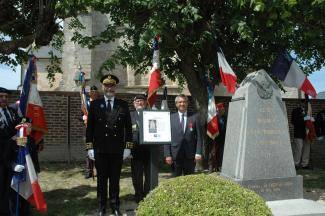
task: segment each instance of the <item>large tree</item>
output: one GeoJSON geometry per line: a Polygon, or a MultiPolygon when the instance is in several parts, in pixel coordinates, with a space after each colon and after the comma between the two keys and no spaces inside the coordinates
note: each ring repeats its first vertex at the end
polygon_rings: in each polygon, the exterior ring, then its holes
{"type": "Polygon", "coordinates": [[[21,62],[21,61],[27,57],[28,50],[24,49],[29,47],[34,41],[37,47],[49,45],[51,41],[58,42],[52,38],[56,35],[62,36],[62,30],[59,22],[66,17],[77,16],[77,13],[85,12],[87,6],[78,1],[40,0],[0,0],[0,63],[2,63],[14,66],[21,62]]]}
{"type": "Polygon", "coordinates": [[[138,73],[146,73],[151,63],[152,52],[150,46],[153,37],[158,34],[163,38],[160,45],[162,71],[172,80],[177,79],[181,82],[186,82],[199,110],[203,113],[207,110],[207,94],[205,80],[208,70],[211,74],[217,63],[216,51],[218,46],[222,48],[225,55],[240,80],[249,72],[262,68],[268,70],[279,51],[286,49],[295,53],[297,59],[305,68],[304,72],[309,73],[324,66],[325,42],[324,36],[325,22],[325,0],[239,0],[235,1],[197,0],[84,0],[68,1],[22,0],[18,1],[0,0],[0,30],[3,34],[0,37],[0,57],[1,61],[11,53],[17,53],[18,47],[23,47],[35,40],[38,45],[46,45],[58,30],[57,19],[73,16],[77,19],[70,26],[83,28],[77,20],[78,14],[88,11],[97,11],[110,15],[112,21],[104,32],[94,37],[85,36],[76,31],[73,39],[82,45],[91,48],[120,38],[124,38],[113,56],[104,63],[102,69],[111,69],[117,63],[132,66],[138,73]]]}
{"type": "Polygon", "coordinates": [[[151,52],[150,45],[154,36],[158,34],[162,39],[160,46],[162,71],[172,80],[176,79],[186,82],[200,112],[205,113],[207,109],[207,93],[205,80],[209,70],[212,74],[217,64],[216,48],[221,47],[228,61],[232,66],[240,81],[248,73],[262,68],[268,71],[277,54],[284,49],[294,52],[298,61],[303,65],[307,74],[324,66],[325,46],[324,30],[325,26],[325,1],[319,0],[276,0],[272,1],[266,0],[239,0],[235,1],[197,0],[100,0],[96,1],[86,1],[89,9],[105,13],[109,13],[112,21],[105,31],[94,37],[88,37],[76,32],[73,39],[83,45],[91,48],[103,42],[107,42],[120,38],[124,38],[114,55],[106,61],[102,68],[110,69],[117,63],[131,66],[139,73],[147,72],[151,62],[151,52]]]}

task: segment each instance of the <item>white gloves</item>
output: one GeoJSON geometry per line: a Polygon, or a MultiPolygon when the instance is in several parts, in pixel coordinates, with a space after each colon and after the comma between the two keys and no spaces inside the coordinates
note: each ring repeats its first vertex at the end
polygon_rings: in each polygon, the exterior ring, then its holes
{"type": "Polygon", "coordinates": [[[17,164],[15,164],[13,168],[14,171],[17,172],[22,172],[25,168],[25,166],[17,164]]]}
{"type": "Polygon", "coordinates": [[[131,157],[131,153],[130,149],[124,149],[123,156],[123,160],[124,160],[131,157]]]}
{"type": "Polygon", "coordinates": [[[95,160],[94,155],[94,150],[92,149],[88,149],[87,154],[89,158],[89,159],[94,160],[95,160]]]}

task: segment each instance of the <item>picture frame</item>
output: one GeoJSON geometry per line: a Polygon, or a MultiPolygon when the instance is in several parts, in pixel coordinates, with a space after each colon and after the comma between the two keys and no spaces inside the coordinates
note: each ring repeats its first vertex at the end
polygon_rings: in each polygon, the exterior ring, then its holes
{"type": "Polygon", "coordinates": [[[139,139],[141,145],[151,145],[170,144],[171,142],[171,132],[170,117],[170,113],[169,111],[161,110],[144,110],[139,113],[140,120],[139,124],[140,136],[140,141],[139,139]]]}

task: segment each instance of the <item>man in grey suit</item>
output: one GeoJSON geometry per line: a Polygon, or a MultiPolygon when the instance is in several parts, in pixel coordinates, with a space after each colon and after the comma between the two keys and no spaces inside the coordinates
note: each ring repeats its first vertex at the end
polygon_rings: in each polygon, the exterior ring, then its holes
{"type": "Polygon", "coordinates": [[[173,175],[177,176],[193,174],[195,167],[195,162],[202,159],[202,137],[198,115],[194,113],[187,112],[188,104],[188,99],[185,95],[181,94],[175,98],[175,102],[178,112],[171,114],[171,145],[165,145],[164,148],[165,159],[166,163],[170,165],[174,165],[173,175]]]}

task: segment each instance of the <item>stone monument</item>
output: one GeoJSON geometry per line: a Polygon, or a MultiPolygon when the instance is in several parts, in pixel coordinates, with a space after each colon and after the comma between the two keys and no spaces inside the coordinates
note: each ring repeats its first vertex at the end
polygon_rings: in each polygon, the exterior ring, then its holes
{"type": "Polygon", "coordinates": [[[247,188],[251,189],[260,195],[266,200],[298,199],[303,197],[303,184],[302,176],[297,176],[294,165],[290,141],[286,109],[281,97],[280,89],[276,84],[264,70],[261,70],[248,75],[237,90],[229,105],[227,129],[221,175],[225,177],[233,180],[247,188]]]}

